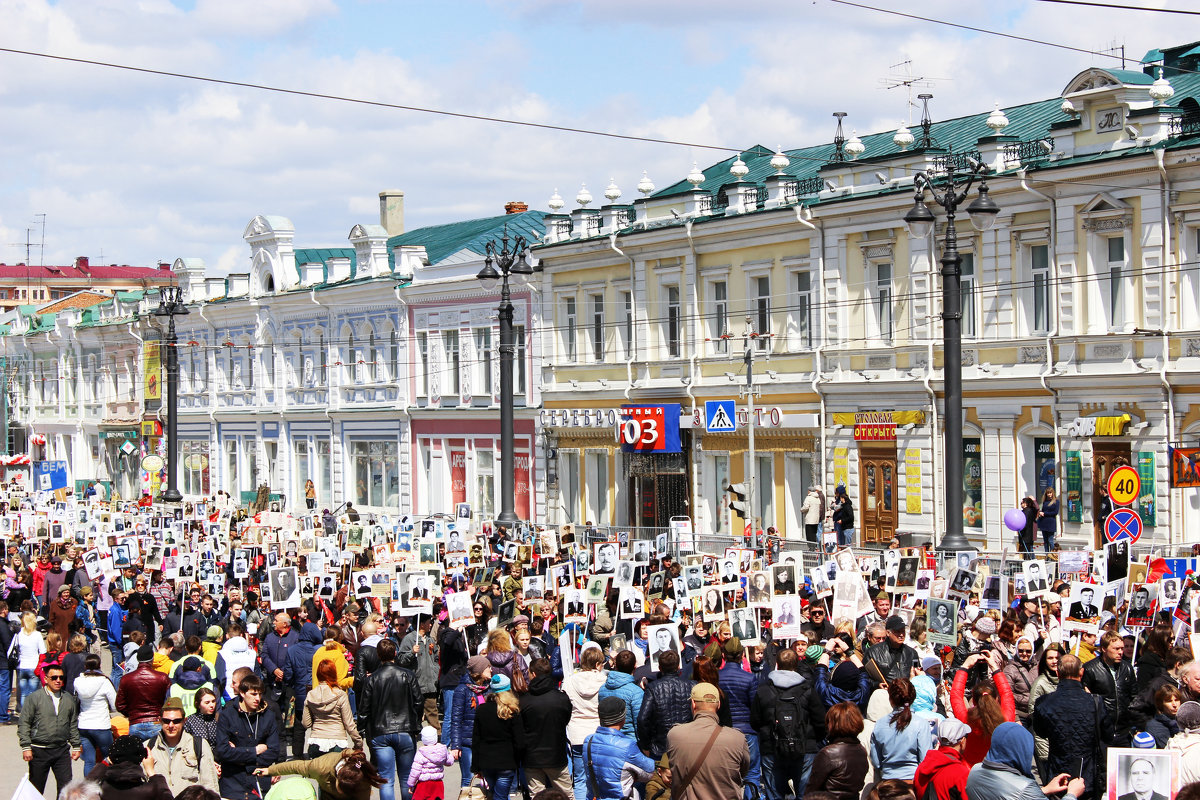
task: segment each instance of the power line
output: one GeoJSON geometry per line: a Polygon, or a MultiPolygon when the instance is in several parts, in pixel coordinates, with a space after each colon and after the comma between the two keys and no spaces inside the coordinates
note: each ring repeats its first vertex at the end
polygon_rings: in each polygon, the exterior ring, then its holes
{"type": "Polygon", "coordinates": [[[1165,8],[1158,8],[1094,2],[1086,0],[1037,0],[1037,2],[1094,7],[1120,10],[1150,12],[1200,16],[1200,11],[1165,8]]]}

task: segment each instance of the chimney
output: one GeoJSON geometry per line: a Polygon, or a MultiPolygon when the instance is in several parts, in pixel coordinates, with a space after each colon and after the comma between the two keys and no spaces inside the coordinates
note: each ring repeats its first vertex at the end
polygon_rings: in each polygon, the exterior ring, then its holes
{"type": "Polygon", "coordinates": [[[80,256],[75,259],[75,267],[80,270],[86,273],[89,266],[89,258],[86,256],[80,256]]]}
{"type": "Polygon", "coordinates": [[[528,211],[528,204],[520,201],[511,201],[505,204],[504,208],[507,215],[518,214],[528,211]]]}
{"type": "Polygon", "coordinates": [[[402,191],[396,190],[386,190],[379,193],[380,207],[380,225],[385,228],[389,236],[395,236],[404,233],[404,195],[402,191]]]}
{"type": "Polygon", "coordinates": [[[158,265],[158,269],[164,271],[169,271],[171,268],[171,264],[167,262],[160,261],[158,265]]]}

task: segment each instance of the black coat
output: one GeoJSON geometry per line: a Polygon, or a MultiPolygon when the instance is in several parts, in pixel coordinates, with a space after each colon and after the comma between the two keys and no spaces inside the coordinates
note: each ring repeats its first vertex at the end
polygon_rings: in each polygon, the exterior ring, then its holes
{"type": "Polygon", "coordinates": [[[1055,691],[1040,697],[1036,702],[1033,714],[1033,732],[1047,739],[1049,746],[1049,775],[1064,773],[1085,778],[1087,789],[1080,800],[1103,796],[1106,749],[1113,739],[1112,723],[1101,699],[1085,692],[1082,682],[1061,678],[1058,687],[1055,691]]]}
{"type": "Polygon", "coordinates": [[[683,678],[676,674],[666,674],[648,683],[645,689],[636,725],[638,745],[656,760],[667,750],[667,734],[675,725],[692,722],[690,695],[694,682],[683,678]]]}
{"type": "Polygon", "coordinates": [[[472,770],[477,773],[489,770],[515,770],[522,761],[527,744],[525,723],[520,713],[507,720],[500,719],[497,713],[497,704],[493,698],[477,706],[473,726],[472,751],[472,770]]]}
{"type": "Polygon", "coordinates": [[[439,688],[443,691],[453,691],[458,685],[466,670],[466,664],[469,657],[463,632],[446,626],[440,629],[438,635],[438,641],[440,662],[439,667],[439,688]]]}
{"type": "Polygon", "coordinates": [[[873,645],[866,650],[866,662],[874,662],[882,673],[885,680],[889,683],[899,678],[907,680],[911,678],[913,666],[920,666],[920,658],[915,649],[907,645],[902,645],[898,648],[893,648],[887,640],[873,645]]]}
{"type": "Polygon", "coordinates": [[[235,701],[223,707],[218,716],[216,758],[221,765],[220,788],[221,797],[231,800],[248,800],[265,795],[270,786],[270,779],[254,776],[253,772],[256,768],[269,766],[279,760],[283,753],[279,742],[277,717],[268,709],[249,714],[240,711],[239,702],[235,701]],[[258,744],[265,744],[267,748],[261,755],[255,752],[258,744]]]}
{"type": "Polygon", "coordinates": [[[397,666],[394,662],[385,662],[364,681],[361,693],[357,700],[357,725],[365,739],[370,740],[380,735],[394,733],[408,733],[416,739],[422,726],[423,695],[418,686],[416,676],[411,670],[397,666]]]}
{"type": "Polygon", "coordinates": [[[775,753],[775,725],[777,705],[780,697],[786,693],[796,693],[800,708],[806,710],[804,736],[806,753],[815,754],[820,750],[826,736],[825,719],[826,709],[816,689],[814,680],[792,673],[800,678],[800,682],[790,686],[785,683],[783,688],[776,683],[780,671],[770,673],[765,680],[761,681],[751,706],[750,721],[759,738],[761,752],[771,754],[775,753]]]}
{"type": "Polygon", "coordinates": [[[1130,727],[1131,723],[1130,707],[1132,703],[1135,680],[1133,667],[1127,661],[1121,660],[1114,671],[1110,669],[1103,656],[1098,656],[1087,663],[1084,668],[1082,682],[1084,687],[1094,695],[1103,699],[1105,708],[1114,729],[1114,744],[1123,747],[1129,746],[1131,739],[1130,727]]]}
{"type": "Polygon", "coordinates": [[[556,678],[552,674],[538,676],[530,682],[529,691],[520,697],[521,718],[526,737],[523,764],[531,768],[548,769],[561,768],[567,766],[567,747],[566,726],[571,717],[572,707],[569,697],[558,688],[556,678]]]}

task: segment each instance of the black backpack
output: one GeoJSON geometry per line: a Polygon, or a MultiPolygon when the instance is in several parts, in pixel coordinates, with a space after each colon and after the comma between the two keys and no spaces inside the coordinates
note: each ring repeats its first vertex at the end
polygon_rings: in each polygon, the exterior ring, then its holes
{"type": "Polygon", "coordinates": [[[808,727],[807,701],[809,696],[805,686],[796,686],[780,693],[775,705],[774,732],[776,755],[781,758],[802,758],[806,751],[806,731],[808,727]]]}

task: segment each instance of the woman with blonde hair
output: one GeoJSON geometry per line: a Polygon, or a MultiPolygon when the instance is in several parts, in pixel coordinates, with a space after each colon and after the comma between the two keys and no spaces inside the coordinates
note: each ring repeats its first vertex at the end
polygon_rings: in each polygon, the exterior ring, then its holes
{"type": "Polygon", "coordinates": [[[47,651],[45,639],[37,629],[37,616],[31,611],[26,611],[21,616],[21,629],[12,639],[8,652],[10,659],[15,656],[17,661],[18,695],[18,709],[22,706],[25,698],[40,687],[36,671],[42,656],[47,651]]]}
{"type": "Polygon", "coordinates": [[[319,682],[306,696],[302,717],[303,727],[309,730],[308,758],[314,758],[321,755],[348,749],[363,750],[364,744],[355,722],[347,692],[338,685],[338,673],[334,661],[327,659],[318,664],[317,675],[319,682]]]}
{"type": "Polygon", "coordinates": [[[492,795],[493,800],[508,800],[525,747],[525,732],[517,697],[511,690],[511,682],[505,675],[495,674],[489,686],[489,700],[476,709],[473,731],[472,769],[483,777],[492,795]]]}
{"type": "Polygon", "coordinates": [[[511,635],[504,629],[495,629],[489,633],[484,654],[492,667],[493,675],[503,675],[510,679],[514,693],[523,694],[528,688],[529,675],[527,661],[515,649],[511,635]]]}

